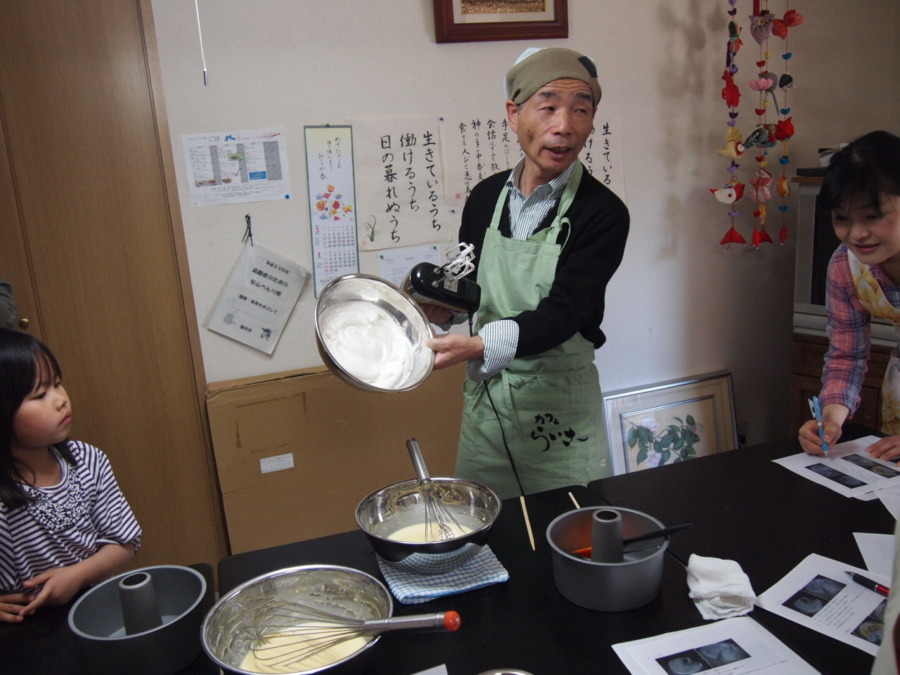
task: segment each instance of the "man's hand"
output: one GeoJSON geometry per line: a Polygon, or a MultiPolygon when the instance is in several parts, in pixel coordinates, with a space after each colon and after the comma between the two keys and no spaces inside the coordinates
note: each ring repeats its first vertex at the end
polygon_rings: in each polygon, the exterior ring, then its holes
{"type": "Polygon", "coordinates": [[[484,344],[480,336],[467,336],[453,333],[427,340],[426,345],[436,352],[434,368],[439,369],[449,367],[476,358],[481,358],[484,353],[484,344]]]}
{"type": "Polygon", "coordinates": [[[441,326],[451,321],[453,314],[449,309],[438,305],[420,303],[419,305],[425,314],[429,322],[441,326]]]}

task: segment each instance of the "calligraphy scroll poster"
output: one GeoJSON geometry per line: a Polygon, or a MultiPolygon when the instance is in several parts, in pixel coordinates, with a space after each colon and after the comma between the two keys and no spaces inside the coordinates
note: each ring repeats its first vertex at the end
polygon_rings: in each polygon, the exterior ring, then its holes
{"type": "Polygon", "coordinates": [[[316,297],[333,278],[359,272],[355,196],[353,134],[350,126],[306,126],[304,130],[305,136],[313,269],[316,297]]]}
{"type": "Polygon", "coordinates": [[[274,350],[289,317],[300,296],[310,274],[307,270],[290,260],[259,245],[253,245],[248,242],[241,253],[207,320],[207,328],[270,355],[274,350]]]}
{"type": "Polygon", "coordinates": [[[182,140],[190,186],[191,202],[193,206],[206,206],[269,200],[289,199],[291,192],[284,135],[282,130],[245,131],[183,135],[182,140]]]}
{"type": "MultiPolygon", "coordinates": [[[[522,156],[516,135],[511,128],[503,111],[496,114],[477,115],[462,119],[444,119],[440,127],[441,149],[444,160],[444,182],[447,206],[453,210],[460,209],[474,186],[483,179],[500,171],[512,169],[522,156]]],[[[612,105],[603,105],[594,119],[594,129],[580,155],[580,159],[591,174],[625,201],[624,158],[620,140],[622,128],[612,105]]]]}
{"type": "Polygon", "coordinates": [[[435,116],[410,116],[406,117],[353,120],[358,175],[366,177],[358,186],[359,248],[363,251],[454,241],[459,224],[451,220],[444,193],[440,141],[440,119],[435,116]]]}

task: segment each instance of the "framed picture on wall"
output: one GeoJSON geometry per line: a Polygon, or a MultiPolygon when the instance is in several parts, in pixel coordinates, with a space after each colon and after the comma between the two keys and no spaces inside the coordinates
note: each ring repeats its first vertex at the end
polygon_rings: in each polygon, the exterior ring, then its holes
{"type": "Polygon", "coordinates": [[[619,391],[604,396],[604,406],[614,470],[618,473],[636,471],[679,462],[697,457],[734,449],[738,446],[734,411],[732,378],[730,373],[723,371],[658,384],[634,390],[619,391]]]}
{"type": "Polygon", "coordinates": [[[505,40],[568,38],[567,0],[433,0],[435,17],[436,39],[437,43],[505,40]]]}

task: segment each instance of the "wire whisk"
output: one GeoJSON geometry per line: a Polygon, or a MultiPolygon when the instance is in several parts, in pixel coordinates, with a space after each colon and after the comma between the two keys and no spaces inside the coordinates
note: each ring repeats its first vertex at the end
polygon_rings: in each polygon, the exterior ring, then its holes
{"type": "Polygon", "coordinates": [[[445,505],[440,495],[436,491],[424,461],[419,444],[415,438],[407,440],[407,447],[415,469],[422,496],[425,515],[425,542],[440,541],[457,538],[467,533],[445,505]]]}
{"type": "Polygon", "coordinates": [[[367,637],[373,637],[387,631],[409,629],[424,629],[456,631],[461,624],[459,614],[453,611],[376,619],[365,619],[343,616],[302,603],[277,600],[267,602],[254,616],[250,649],[255,660],[276,672],[279,668],[294,667],[328,653],[334,657],[314,665],[326,665],[354,652],[365,644],[367,637]],[[357,639],[360,643],[344,653],[337,652],[336,648],[357,639]]]}

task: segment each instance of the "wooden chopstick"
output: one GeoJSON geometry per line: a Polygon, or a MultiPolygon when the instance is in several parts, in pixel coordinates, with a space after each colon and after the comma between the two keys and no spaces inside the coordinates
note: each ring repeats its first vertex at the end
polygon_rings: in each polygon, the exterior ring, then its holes
{"type": "Polygon", "coordinates": [[[520,503],[531,547],[534,552],[536,549],[535,541],[530,520],[527,509],[524,495],[520,495],[520,503]]]}

